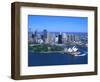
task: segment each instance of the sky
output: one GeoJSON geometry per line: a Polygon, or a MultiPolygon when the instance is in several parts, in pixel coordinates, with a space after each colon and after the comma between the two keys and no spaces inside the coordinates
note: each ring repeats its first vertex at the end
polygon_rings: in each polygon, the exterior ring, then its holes
{"type": "Polygon", "coordinates": [[[45,16],[41,15],[28,15],[28,31],[33,31],[37,30],[38,31],[43,31],[45,29],[49,32],[88,32],[88,18],[86,17],[77,17],[63,16],[49,16],[43,15],[45,16]]]}

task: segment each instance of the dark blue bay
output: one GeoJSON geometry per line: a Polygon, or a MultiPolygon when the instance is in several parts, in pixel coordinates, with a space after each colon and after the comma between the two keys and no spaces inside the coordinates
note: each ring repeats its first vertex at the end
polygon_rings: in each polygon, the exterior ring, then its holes
{"type": "Polygon", "coordinates": [[[68,54],[54,53],[36,53],[28,52],[28,66],[43,66],[58,65],[66,65],[81,64],[87,64],[88,62],[88,54],[87,54],[84,56],[73,56],[68,54]]]}

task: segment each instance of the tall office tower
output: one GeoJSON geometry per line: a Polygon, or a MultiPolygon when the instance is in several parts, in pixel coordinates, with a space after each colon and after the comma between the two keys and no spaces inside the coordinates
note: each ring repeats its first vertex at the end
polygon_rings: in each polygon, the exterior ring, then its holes
{"type": "Polygon", "coordinates": [[[62,35],[61,32],[58,36],[58,44],[62,44],[62,35]]]}
{"type": "Polygon", "coordinates": [[[35,30],[34,33],[34,41],[36,44],[38,40],[37,37],[37,33],[38,35],[37,30],[35,30]]]}
{"type": "Polygon", "coordinates": [[[71,34],[71,42],[74,42],[75,40],[75,35],[73,34],[71,34]]]}
{"type": "Polygon", "coordinates": [[[42,34],[40,35],[41,39],[43,39],[43,35],[42,34]]]}
{"type": "Polygon", "coordinates": [[[75,35],[71,34],[71,42],[74,42],[74,36],[75,35]]]}
{"type": "Polygon", "coordinates": [[[73,41],[75,41],[75,33],[73,36],[73,41]]]}
{"type": "Polygon", "coordinates": [[[75,40],[75,35],[73,34],[69,34],[67,37],[69,42],[74,42],[75,40]]]}
{"type": "Polygon", "coordinates": [[[67,42],[67,37],[66,33],[62,33],[62,42],[65,43],[67,42]]]}
{"type": "Polygon", "coordinates": [[[36,35],[32,34],[32,43],[36,43],[35,36],[36,35]]]}
{"type": "Polygon", "coordinates": [[[56,44],[55,43],[56,34],[55,33],[51,33],[52,35],[52,40],[51,38],[52,44],[56,44]]]}
{"type": "Polygon", "coordinates": [[[32,36],[32,32],[28,32],[28,43],[32,43],[33,41],[32,36]]]}
{"type": "Polygon", "coordinates": [[[72,42],[73,38],[73,35],[71,34],[67,34],[67,42],[72,42]]]}
{"type": "Polygon", "coordinates": [[[75,35],[75,41],[79,41],[80,39],[81,38],[77,35],[75,35]]]}
{"type": "Polygon", "coordinates": [[[41,44],[40,43],[41,36],[39,32],[38,31],[37,38],[37,43],[41,44]]]}
{"type": "Polygon", "coordinates": [[[58,43],[58,36],[55,36],[55,43],[58,43]]]}
{"type": "Polygon", "coordinates": [[[68,38],[68,42],[71,42],[72,38],[71,34],[69,34],[68,38]]]}
{"type": "Polygon", "coordinates": [[[37,36],[37,30],[35,30],[34,33],[35,36],[37,36]]]}
{"type": "Polygon", "coordinates": [[[69,34],[67,34],[67,42],[69,42],[69,34]]]}
{"type": "Polygon", "coordinates": [[[46,42],[47,36],[47,30],[45,28],[43,31],[43,38],[44,44],[46,42]]]}
{"type": "Polygon", "coordinates": [[[49,32],[48,31],[47,36],[46,43],[49,44],[51,43],[52,37],[51,33],[49,32]]]}

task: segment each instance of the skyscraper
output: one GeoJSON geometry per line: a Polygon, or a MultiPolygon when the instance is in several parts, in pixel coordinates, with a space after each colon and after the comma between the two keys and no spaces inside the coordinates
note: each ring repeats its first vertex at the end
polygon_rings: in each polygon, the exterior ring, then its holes
{"type": "Polygon", "coordinates": [[[62,44],[62,37],[61,32],[58,36],[58,44],[62,44]]]}
{"type": "Polygon", "coordinates": [[[55,43],[58,43],[58,36],[55,36],[55,43]]]}
{"type": "Polygon", "coordinates": [[[46,43],[49,44],[51,43],[52,36],[50,32],[48,32],[47,35],[46,43]]]}
{"type": "Polygon", "coordinates": [[[36,43],[35,36],[36,35],[32,34],[32,43],[36,43]]]}
{"type": "Polygon", "coordinates": [[[67,42],[74,42],[75,40],[75,35],[73,34],[68,34],[67,37],[67,42]]]}
{"type": "Polygon", "coordinates": [[[80,39],[79,35],[75,35],[75,41],[79,41],[80,39]]]}
{"type": "Polygon", "coordinates": [[[45,28],[43,31],[43,38],[44,44],[46,42],[47,36],[47,30],[45,28]]]}
{"type": "Polygon", "coordinates": [[[35,30],[33,35],[31,36],[33,37],[34,34],[34,41],[36,44],[38,39],[37,38],[37,33],[38,35],[37,30],[35,30]]]}
{"type": "Polygon", "coordinates": [[[32,32],[28,32],[28,41],[29,43],[33,43],[32,32]]]}
{"type": "Polygon", "coordinates": [[[67,42],[67,37],[66,33],[62,33],[62,42],[65,43],[67,42]]]}

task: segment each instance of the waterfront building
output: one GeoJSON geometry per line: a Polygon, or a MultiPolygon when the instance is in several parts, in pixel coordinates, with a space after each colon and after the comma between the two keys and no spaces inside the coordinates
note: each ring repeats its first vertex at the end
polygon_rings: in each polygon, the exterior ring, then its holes
{"type": "Polygon", "coordinates": [[[30,27],[28,30],[28,42],[31,43],[32,43],[32,29],[30,27]]]}
{"type": "Polygon", "coordinates": [[[37,35],[37,30],[35,30],[34,32],[35,38],[37,35]]]}

